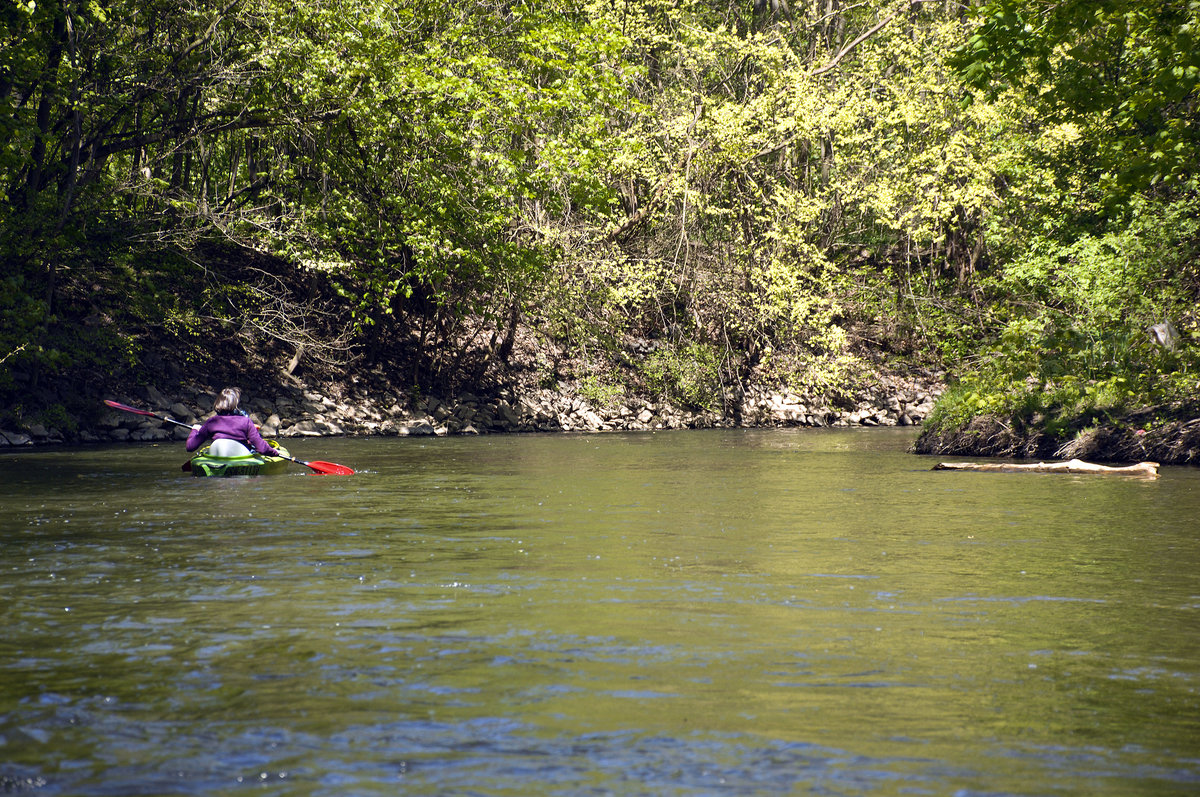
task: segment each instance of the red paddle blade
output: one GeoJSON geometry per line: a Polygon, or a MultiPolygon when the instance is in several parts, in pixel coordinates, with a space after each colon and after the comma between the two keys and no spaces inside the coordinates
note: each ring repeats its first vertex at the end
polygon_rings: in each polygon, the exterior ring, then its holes
{"type": "Polygon", "coordinates": [[[104,403],[111,408],[133,413],[147,416],[156,417],[155,413],[130,406],[111,400],[104,400],[104,403]]]}
{"type": "Polygon", "coordinates": [[[356,472],[349,467],[333,463],[321,461],[309,461],[304,463],[315,471],[323,474],[334,475],[352,475],[356,472]]]}

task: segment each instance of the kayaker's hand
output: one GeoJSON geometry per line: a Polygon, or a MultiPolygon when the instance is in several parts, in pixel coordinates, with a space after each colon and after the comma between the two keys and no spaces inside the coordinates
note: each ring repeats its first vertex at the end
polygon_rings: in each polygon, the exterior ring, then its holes
{"type": "Polygon", "coordinates": [[[190,427],[194,431],[198,431],[202,428],[200,424],[195,424],[190,427]]]}

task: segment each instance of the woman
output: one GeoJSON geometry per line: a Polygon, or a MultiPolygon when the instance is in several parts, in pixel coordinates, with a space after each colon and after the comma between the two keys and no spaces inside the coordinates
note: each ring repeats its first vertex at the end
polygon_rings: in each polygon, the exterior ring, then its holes
{"type": "Polygon", "coordinates": [[[213,441],[208,452],[213,456],[226,457],[249,455],[251,447],[260,454],[278,456],[279,452],[263,439],[253,421],[239,409],[240,389],[233,387],[227,387],[222,390],[213,407],[215,414],[201,425],[193,426],[186,444],[186,451],[195,451],[211,438],[213,441]]]}

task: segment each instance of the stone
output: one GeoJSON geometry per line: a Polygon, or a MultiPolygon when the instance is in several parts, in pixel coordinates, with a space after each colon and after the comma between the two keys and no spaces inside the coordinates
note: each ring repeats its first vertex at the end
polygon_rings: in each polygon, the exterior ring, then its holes
{"type": "Polygon", "coordinates": [[[411,436],[432,436],[436,434],[436,429],[428,420],[420,419],[408,423],[400,428],[399,434],[411,436]]]}
{"type": "Polygon", "coordinates": [[[151,385],[144,387],[144,393],[147,399],[156,409],[165,410],[169,408],[172,402],[167,399],[158,389],[151,385]]]}
{"type": "Polygon", "coordinates": [[[309,436],[314,437],[323,435],[315,420],[302,420],[280,434],[287,436],[309,436]]]}
{"type": "Polygon", "coordinates": [[[518,411],[521,415],[531,417],[548,416],[552,414],[552,410],[544,404],[540,404],[530,399],[523,398],[518,401],[517,407],[518,411]]]}
{"type": "Polygon", "coordinates": [[[605,428],[605,422],[598,414],[588,408],[579,414],[581,418],[589,429],[598,430],[605,428]]]}

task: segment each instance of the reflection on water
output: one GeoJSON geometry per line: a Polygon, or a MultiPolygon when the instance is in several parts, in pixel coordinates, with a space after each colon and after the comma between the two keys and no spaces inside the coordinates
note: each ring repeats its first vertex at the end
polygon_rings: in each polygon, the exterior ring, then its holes
{"type": "Polygon", "coordinates": [[[343,479],[305,473],[240,480],[196,479],[180,474],[181,450],[158,446],[0,454],[0,609],[6,630],[0,645],[0,792],[35,787],[41,794],[221,794],[245,788],[286,795],[477,793],[1186,794],[1200,785],[1200,542],[1200,471],[1168,468],[1157,482],[1091,476],[931,472],[932,461],[906,453],[911,432],[803,430],[307,441],[295,455],[346,463],[363,472],[343,479]]]}

